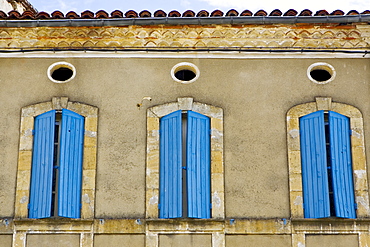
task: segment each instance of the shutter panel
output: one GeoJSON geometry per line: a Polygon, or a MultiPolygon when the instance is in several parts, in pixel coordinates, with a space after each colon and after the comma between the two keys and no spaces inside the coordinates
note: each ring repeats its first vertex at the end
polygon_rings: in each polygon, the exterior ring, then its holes
{"type": "Polygon", "coordinates": [[[63,109],[62,114],[62,120],[60,136],[60,163],[58,195],[58,215],[63,217],[76,218],[80,218],[81,197],[82,177],[83,144],[84,138],[84,117],[69,110],[63,109]]]}
{"type": "Polygon", "coordinates": [[[336,216],[346,218],[356,218],[355,207],[354,193],[353,178],[351,156],[350,132],[349,120],[346,116],[333,112],[329,112],[330,141],[332,176],[333,191],[336,216]]]}
{"type": "Polygon", "coordinates": [[[54,151],[55,114],[55,110],[50,111],[40,115],[35,118],[34,127],[34,134],[31,178],[30,193],[29,218],[45,218],[51,216],[52,185],[53,175],[54,151]]]}
{"type": "Polygon", "coordinates": [[[182,217],[182,115],[181,111],[177,111],[161,118],[160,123],[160,197],[159,218],[175,218],[182,217]]]}
{"type": "Polygon", "coordinates": [[[330,207],[328,183],[327,168],[327,159],[325,138],[324,111],[317,111],[300,118],[300,134],[301,152],[302,172],[304,207],[304,214],[305,218],[321,218],[330,216],[330,207]]]}
{"type": "Polygon", "coordinates": [[[210,205],[211,205],[210,194],[210,121],[208,117],[198,113],[190,111],[188,111],[187,146],[187,182],[188,218],[210,218],[211,214],[210,205]]]}

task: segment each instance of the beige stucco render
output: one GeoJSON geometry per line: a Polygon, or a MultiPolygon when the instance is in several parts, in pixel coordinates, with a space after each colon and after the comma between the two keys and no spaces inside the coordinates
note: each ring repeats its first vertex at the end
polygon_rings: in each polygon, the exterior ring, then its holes
{"type": "MultiPolygon", "coordinates": [[[[348,25],[303,25],[239,26],[226,25],[188,26],[71,27],[0,28],[0,47],[13,53],[0,53],[1,88],[0,93],[2,117],[0,123],[0,240],[8,246],[37,246],[46,241],[66,241],[82,247],[102,246],[107,240],[114,247],[125,241],[140,246],[169,246],[183,242],[216,247],[255,244],[269,246],[276,241],[282,246],[318,246],[320,242],[357,244],[361,247],[370,246],[367,184],[369,180],[369,174],[365,165],[367,160],[370,113],[369,95],[370,89],[370,61],[365,51],[370,44],[370,29],[368,24],[348,25]],[[356,122],[363,132],[361,141],[354,140],[361,148],[361,162],[355,164],[362,167],[364,177],[358,185],[365,203],[359,210],[359,219],[302,219],[302,210],[294,205],[293,188],[301,186],[292,177],[289,135],[290,131],[286,116],[293,107],[304,104],[316,104],[316,98],[334,99],[330,107],[337,107],[336,102],[356,108],[355,114],[362,114],[362,122],[356,122]],[[223,151],[212,158],[217,161],[218,179],[212,180],[215,191],[224,192],[216,217],[202,220],[188,219],[158,220],[156,204],[150,206],[150,199],[159,193],[149,194],[153,184],[156,189],[157,177],[147,175],[153,164],[149,132],[158,128],[158,118],[150,115],[152,110],[168,105],[191,105],[180,100],[222,111],[222,118],[215,118],[215,128],[223,134],[218,148],[223,151]],[[95,119],[87,130],[97,133],[91,141],[92,156],[85,155],[84,164],[90,167],[83,177],[91,193],[82,210],[82,219],[50,219],[36,220],[27,218],[27,204],[21,199],[27,197],[32,143],[31,132],[35,112],[26,116],[21,109],[43,108],[39,112],[60,107],[81,106],[91,107],[95,119]],[[69,62],[76,68],[76,77],[68,83],[52,83],[47,76],[47,67],[56,62],[69,62]],[[324,62],[333,66],[336,72],[336,79],[326,84],[313,83],[307,76],[307,68],[315,62],[324,62]],[[170,72],[175,65],[182,62],[188,62],[198,66],[200,73],[199,79],[189,84],[181,84],[172,79],[170,72]],[[227,51],[197,51],[196,47],[263,48],[269,52],[227,51]],[[67,51],[71,48],[112,48],[112,51],[67,51]],[[173,50],[169,53],[161,52],[162,47],[195,48],[190,52],[173,50]],[[139,47],[141,51],[113,51],[117,47],[139,47]],[[64,52],[35,50],[48,47],[66,48],[64,52]],[[318,53],[304,52],[302,48],[312,49],[318,53]],[[25,48],[33,48],[34,52],[21,52],[25,48]],[[331,48],[334,52],[319,53],[331,48]],[[274,48],[285,48],[283,53],[274,48]],[[363,54],[342,53],[355,51],[363,54]]],[[[158,166],[158,156],[153,165],[158,166]]]]}

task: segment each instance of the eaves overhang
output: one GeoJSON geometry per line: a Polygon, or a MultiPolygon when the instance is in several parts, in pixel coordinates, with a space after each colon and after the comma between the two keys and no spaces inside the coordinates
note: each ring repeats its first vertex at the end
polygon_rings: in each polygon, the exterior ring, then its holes
{"type": "Polygon", "coordinates": [[[275,24],[290,25],[307,23],[308,24],[343,24],[343,25],[360,23],[370,24],[370,14],[359,14],[361,15],[339,16],[262,16],[212,17],[161,17],[139,18],[122,18],[100,19],[42,19],[30,20],[26,19],[6,20],[0,20],[0,27],[101,27],[114,26],[118,27],[123,26],[146,26],[169,25],[258,25],[275,24]]]}

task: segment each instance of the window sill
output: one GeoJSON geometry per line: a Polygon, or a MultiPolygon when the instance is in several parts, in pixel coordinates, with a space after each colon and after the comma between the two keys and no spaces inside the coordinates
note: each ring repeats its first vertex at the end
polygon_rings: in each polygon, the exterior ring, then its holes
{"type": "Polygon", "coordinates": [[[19,231],[71,231],[69,232],[77,231],[81,232],[87,231],[91,231],[93,226],[94,220],[90,219],[88,220],[82,219],[60,218],[46,218],[44,219],[14,219],[14,224],[15,228],[19,231]]]}

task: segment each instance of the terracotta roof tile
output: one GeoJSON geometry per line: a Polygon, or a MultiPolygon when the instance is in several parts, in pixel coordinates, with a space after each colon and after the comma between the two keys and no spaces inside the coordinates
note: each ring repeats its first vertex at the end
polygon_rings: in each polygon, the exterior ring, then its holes
{"type": "Polygon", "coordinates": [[[33,12],[31,11],[26,10],[28,11],[24,11],[21,16],[20,19],[35,19],[35,16],[33,12]]]}
{"type": "Polygon", "coordinates": [[[330,15],[344,15],[344,12],[341,10],[337,10],[333,11],[330,15]]]}
{"type": "Polygon", "coordinates": [[[195,12],[191,10],[189,10],[185,11],[182,15],[182,17],[195,17],[195,12]]]}
{"type": "Polygon", "coordinates": [[[151,17],[151,13],[149,11],[145,10],[144,10],[140,12],[139,15],[139,16],[143,18],[147,18],[151,17]]]}
{"type": "Polygon", "coordinates": [[[286,12],[285,12],[283,16],[295,16],[299,13],[297,11],[293,9],[290,9],[286,12]]]}
{"type": "MultiPolygon", "coordinates": [[[[357,10],[351,10],[346,14],[341,10],[336,10],[329,14],[326,10],[319,10],[313,15],[312,11],[308,9],[304,9],[298,15],[298,10],[290,9],[283,14],[281,10],[277,9],[273,10],[269,15],[265,10],[260,10],[254,13],[249,10],[245,10],[240,13],[235,9],[231,9],[225,13],[220,10],[215,10],[210,13],[206,10],[202,10],[196,13],[192,10],[185,10],[182,14],[176,10],[171,11],[168,15],[162,10],[155,11],[154,14],[147,10],[143,10],[138,14],[135,10],[130,10],[123,14],[123,12],[119,10],[115,10],[109,14],[104,10],[100,10],[95,13],[89,10],[83,11],[80,15],[73,11],[71,11],[64,15],[61,11],[57,10],[50,14],[46,12],[33,12],[32,10],[28,10],[21,14],[18,12],[13,10],[7,13],[0,11],[0,20],[10,19],[8,20],[39,19],[96,19],[119,18],[142,18],[185,17],[199,17],[203,18],[212,17],[218,17],[239,16],[243,17],[248,16],[299,16],[342,16],[361,15],[357,10]]],[[[366,10],[360,13],[363,15],[370,15],[370,10],[366,10]]]]}
{"type": "Polygon", "coordinates": [[[0,10],[0,19],[6,19],[7,17],[6,13],[0,10]]]}
{"type": "Polygon", "coordinates": [[[181,13],[175,10],[171,11],[168,15],[168,17],[181,17],[181,13]]]}
{"type": "Polygon", "coordinates": [[[94,18],[94,13],[91,11],[87,10],[81,13],[81,18],[87,19],[91,19],[94,18]]]}
{"type": "Polygon", "coordinates": [[[9,12],[8,15],[8,19],[20,19],[21,15],[18,11],[13,10],[9,12]]]}
{"type": "Polygon", "coordinates": [[[268,15],[266,11],[262,10],[257,11],[254,15],[255,16],[267,16],[268,15]]]}
{"type": "Polygon", "coordinates": [[[111,15],[112,18],[123,18],[123,12],[119,10],[116,10],[112,12],[111,15]]]}
{"type": "Polygon", "coordinates": [[[325,10],[320,10],[316,12],[314,16],[326,16],[330,14],[325,10]]]}
{"type": "Polygon", "coordinates": [[[306,9],[302,11],[301,12],[299,15],[300,16],[312,16],[312,11],[310,10],[306,9]]]}
{"type": "Polygon", "coordinates": [[[253,16],[253,13],[249,10],[245,10],[239,15],[242,16],[253,16]]]}
{"type": "Polygon", "coordinates": [[[221,17],[225,14],[220,10],[214,10],[211,14],[210,16],[213,17],[221,17]]]}
{"type": "Polygon", "coordinates": [[[272,11],[269,16],[281,16],[282,14],[282,12],[278,9],[276,9],[272,11]]]}
{"type": "Polygon", "coordinates": [[[50,19],[51,18],[49,14],[45,12],[41,12],[37,13],[37,14],[35,18],[38,19],[50,19]]]}
{"type": "Polygon", "coordinates": [[[98,10],[100,11],[96,12],[95,16],[97,16],[95,17],[101,19],[105,18],[109,18],[109,15],[106,11],[102,10],[98,10]]]}
{"type": "Polygon", "coordinates": [[[137,18],[138,16],[137,12],[134,11],[134,10],[130,10],[126,12],[125,15],[126,18],[137,18]]]}
{"type": "Polygon", "coordinates": [[[202,10],[198,12],[196,16],[197,17],[208,17],[209,16],[209,12],[206,11],[206,10],[202,10]]]}
{"type": "Polygon", "coordinates": [[[54,11],[51,15],[53,19],[63,19],[64,18],[64,14],[60,11],[54,11]]]}
{"type": "Polygon", "coordinates": [[[239,15],[238,11],[234,10],[236,9],[233,9],[229,10],[226,14],[226,16],[238,16],[239,15]]]}
{"type": "Polygon", "coordinates": [[[81,17],[76,13],[73,11],[71,11],[67,13],[65,17],[68,19],[77,19],[81,17]]]}
{"type": "Polygon", "coordinates": [[[352,10],[348,12],[347,15],[359,15],[359,12],[355,10],[352,10]]]}
{"type": "Polygon", "coordinates": [[[165,17],[168,15],[162,10],[158,10],[154,12],[154,17],[165,17]]]}

